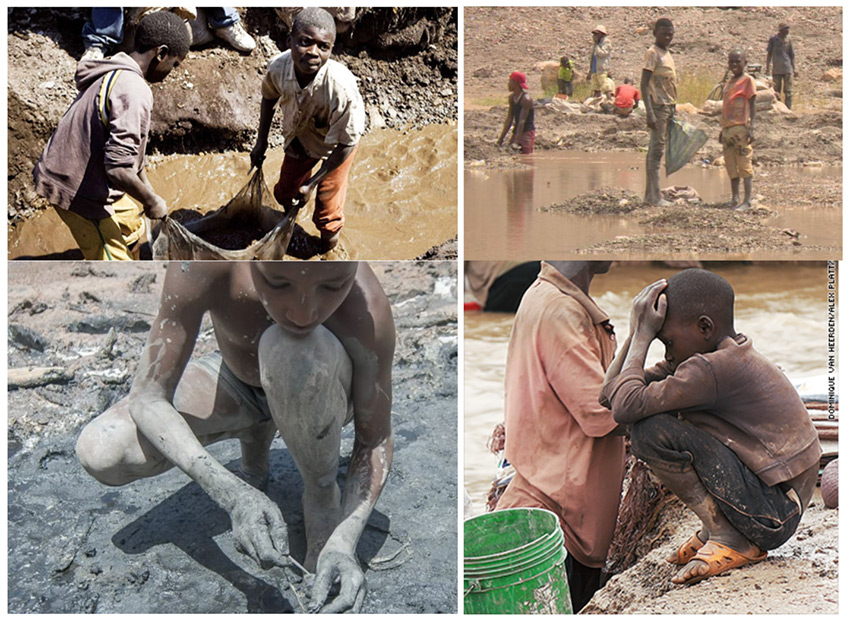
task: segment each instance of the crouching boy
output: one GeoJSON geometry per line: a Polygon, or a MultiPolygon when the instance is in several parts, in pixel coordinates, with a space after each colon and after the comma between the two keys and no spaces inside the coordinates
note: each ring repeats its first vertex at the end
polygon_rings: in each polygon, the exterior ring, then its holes
{"type": "Polygon", "coordinates": [[[689,584],[743,565],[759,562],[793,535],[815,487],[821,451],[814,426],[794,387],[781,371],[753,348],[752,340],[734,330],[733,313],[734,291],[722,277],[700,269],[689,269],[647,286],[634,300],[629,338],[607,373],[602,398],[610,403],[615,420],[630,427],[633,454],[647,463],[658,478],[699,517],[703,526],[667,560],[681,566],[671,580],[677,584],[689,584]],[[657,338],[665,345],[665,360],[644,371],[644,364],[650,343],[657,338]]]}
{"type": "Polygon", "coordinates": [[[323,611],[360,610],[366,591],[364,576],[355,554],[356,545],[389,473],[393,451],[391,432],[391,369],[396,335],[389,302],[370,267],[364,263],[171,263],[165,277],[161,305],[141,358],[130,394],[86,426],[77,443],[77,456],[87,471],[104,484],[118,486],[165,472],[176,465],[202,487],[230,516],[236,548],[264,567],[292,565],[282,511],[263,492],[268,481],[269,446],[279,431],[304,481],[303,503],[307,545],[304,567],[316,572],[311,609],[320,609],[337,577],[341,592],[323,611]],[[242,466],[239,475],[230,472],[204,449],[206,445],[228,437],[241,440],[242,466]],[[356,439],[343,492],[336,482],[342,427],[353,420],[356,439]],[[189,362],[204,316],[209,311],[220,352],[189,362]]]}

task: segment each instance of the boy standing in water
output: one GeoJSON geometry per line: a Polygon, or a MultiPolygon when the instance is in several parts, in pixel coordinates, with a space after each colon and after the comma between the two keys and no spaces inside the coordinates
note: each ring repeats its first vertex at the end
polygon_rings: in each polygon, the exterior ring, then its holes
{"type": "Polygon", "coordinates": [[[792,537],[815,489],[821,452],[818,435],[795,388],[779,368],[756,351],[750,339],[734,330],[734,291],[722,277],[701,269],[688,269],[648,286],[634,299],[629,337],[608,370],[602,392],[617,422],[629,426],[633,455],[647,463],[655,475],[701,519],[701,527],[667,559],[681,567],[672,578],[674,584],[690,584],[741,566],[762,561],[770,550],[778,547],[792,537]],[[665,345],[665,361],[643,370],[650,343],[657,338],[665,345]]]}
{"type": "Polygon", "coordinates": [[[723,153],[726,169],[731,181],[732,203],[736,210],[743,210],[751,208],[753,172],[752,163],[754,134],[753,129],[756,111],[756,87],[754,79],[744,72],[747,62],[747,54],[742,50],[738,49],[730,52],[728,56],[728,67],[733,77],[723,86],[723,105],[720,119],[721,129],[719,140],[723,146],[723,153]],[[740,201],[739,189],[741,178],[744,183],[744,202],[740,201]]]}
{"type": "Polygon", "coordinates": [[[365,130],[365,109],[357,84],[357,79],[342,63],[329,59],[336,37],[336,25],[330,13],[317,7],[307,7],[295,16],[289,36],[290,49],[270,61],[262,87],[262,100],[257,142],[250,155],[252,167],[261,167],[268,145],[268,137],[276,106],[281,107],[285,149],[285,156],[274,192],[275,199],[288,210],[299,208],[306,204],[313,190],[317,191],[313,221],[320,233],[323,254],[337,246],[344,221],[343,211],[349,174],[359,140],[365,130]],[[321,165],[314,174],[313,169],[319,161],[321,165]]]}
{"type": "Polygon", "coordinates": [[[230,515],[236,548],[265,568],[290,565],[287,528],[278,506],[263,493],[268,481],[270,443],[279,431],[304,481],[303,504],[307,543],[306,569],[316,572],[311,609],[321,609],[335,580],[339,577],[340,593],[322,611],[360,610],[366,592],[365,579],[355,553],[357,543],[388,476],[393,453],[390,413],[395,330],[389,302],[369,265],[355,262],[290,263],[286,262],[172,262],[166,274],[160,308],[149,335],[129,395],[86,426],[77,443],[77,456],[87,472],[106,485],[119,486],[179,467],[230,515]],[[243,465],[238,475],[228,471],[204,446],[229,437],[241,440],[243,465]],[[355,433],[354,446],[343,492],[337,485],[341,428],[353,420],[355,433]],[[190,361],[205,313],[209,312],[220,352],[190,361]]]}
{"type": "Polygon", "coordinates": [[[33,171],[36,192],[52,204],[71,232],[87,260],[131,260],[138,257],[139,241],[145,236],[145,222],[131,197],[141,203],[145,215],[152,219],[162,219],[167,213],[167,206],[150,184],[145,173],[145,157],[153,100],[149,83],[161,82],[186,56],[191,42],[183,20],[169,12],[157,12],[142,18],[137,27],[133,52],[98,60],[82,60],[77,67],[75,78],[79,94],[61,119],[33,171]]]}
{"type": "Polygon", "coordinates": [[[510,93],[508,101],[508,112],[500,135],[497,144],[501,146],[507,133],[513,125],[513,130],[509,144],[519,150],[523,154],[529,154],[533,153],[536,134],[534,122],[534,103],[528,92],[529,87],[525,73],[516,71],[510,74],[508,85],[510,93]]]}
{"type": "Polygon", "coordinates": [[[644,202],[657,207],[670,204],[661,198],[659,173],[662,158],[667,140],[669,125],[675,114],[677,99],[676,74],[674,60],[668,48],[673,39],[674,31],[673,23],[668,18],[660,18],[655,24],[653,32],[656,41],[646,52],[643,66],[640,91],[643,95],[646,105],[646,122],[650,132],[650,142],[646,157],[646,184],[644,202]]]}

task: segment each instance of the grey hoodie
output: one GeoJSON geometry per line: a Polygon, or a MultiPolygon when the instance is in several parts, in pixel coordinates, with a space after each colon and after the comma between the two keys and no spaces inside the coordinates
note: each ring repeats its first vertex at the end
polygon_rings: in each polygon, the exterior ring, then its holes
{"type": "Polygon", "coordinates": [[[106,171],[111,168],[130,167],[138,173],[145,167],[145,154],[153,101],[152,92],[138,64],[128,54],[118,53],[112,57],[101,60],[81,61],[77,68],[75,79],[79,94],[63,116],[35,166],[33,173],[37,193],[58,208],[67,209],[87,218],[102,219],[114,214],[111,205],[125,193],[109,186],[106,171]],[[103,123],[98,112],[98,94],[105,76],[116,69],[124,70],[117,76],[109,97],[110,108],[108,129],[103,123]]]}

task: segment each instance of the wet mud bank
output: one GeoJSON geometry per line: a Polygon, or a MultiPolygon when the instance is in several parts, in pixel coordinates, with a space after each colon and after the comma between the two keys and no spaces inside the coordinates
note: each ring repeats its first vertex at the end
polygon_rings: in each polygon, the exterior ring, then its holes
{"type": "Polygon", "coordinates": [[[826,508],[818,488],[794,536],[779,548],[770,551],[767,560],[706,579],[692,586],[675,585],[670,581],[676,567],[664,559],[699,528],[699,521],[683,504],[671,496],[659,509],[658,518],[650,530],[635,546],[638,562],[625,571],[612,577],[581,611],[585,614],[838,614],[838,510],[826,508]]]}
{"type": "MultiPolygon", "coordinates": [[[[263,571],[233,549],[229,517],[179,470],[120,488],[102,486],[85,473],[76,460],[73,447],[81,427],[128,392],[144,340],[156,312],[164,269],[163,263],[130,263],[114,266],[61,263],[12,263],[9,272],[9,369],[63,367],[73,378],[46,383],[35,374],[34,386],[8,392],[8,521],[9,543],[8,611],[27,612],[298,612],[309,596],[308,582],[296,582],[293,589],[282,569],[263,571]]],[[[403,613],[456,611],[457,546],[456,443],[457,401],[457,279],[455,262],[399,262],[371,264],[391,301],[397,329],[393,415],[395,455],[392,471],[357,549],[369,588],[363,612],[403,613]]],[[[272,443],[270,497],[282,507],[294,556],[303,559],[305,544],[300,504],[301,479],[280,438],[272,443]]],[[[227,440],[210,447],[215,457],[233,470],[239,463],[239,443],[227,440]]],[[[195,348],[195,357],[215,350],[215,341],[207,319],[195,348]]],[[[343,480],[353,440],[351,427],[344,429],[339,480],[343,480]]]]}
{"type": "MultiPolygon", "coordinates": [[[[431,124],[452,123],[457,120],[457,8],[411,7],[397,10],[389,8],[360,8],[353,29],[339,38],[333,57],[347,65],[360,79],[360,88],[366,105],[368,130],[418,128],[431,124]]],[[[257,41],[257,50],[245,57],[218,41],[192,51],[163,84],[153,86],[155,104],[151,127],[150,154],[249,151],[253,146],[260,109],[260,86],[267,62],[285,48],[287,29],[270,8],[250,8],[241,10],[246,29],[257,41]]],[[[82,9],[14,8],[9,10],[8,63],[9,218],[12,225],[35,213],[31,170],[59,120],[76,95],[73,78],[77,60],[83,51],[80,33],[89,11],[82,9]]],[[[273,126],[269,145],[273,149],[282,143],[280,132],[273,126]]]]}

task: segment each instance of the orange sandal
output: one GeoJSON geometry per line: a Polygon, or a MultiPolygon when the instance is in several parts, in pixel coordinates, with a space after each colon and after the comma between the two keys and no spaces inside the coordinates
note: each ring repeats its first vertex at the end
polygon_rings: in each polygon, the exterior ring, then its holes
{"type": "Polygon", "coordinates": [[[705,544],[699,537],[699,529],[692,536],[679,547],[675,554],[668,556],[666,560],[670,563],[680,565],[687,564],[705,544]]]}
{"type": "Polygon", "coordinates": [[[767,552],[761,550],[756,557],[750,558],[715,541],[709,540],[697,553],[691,560],[705,562],[709,568],[706,572],[678,582],[673,578],[673,583],[690,585],[712,576],[718,575],[726,571],[764,560],[767,556],[767,552]]]}

